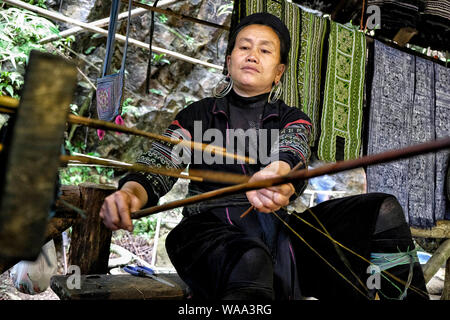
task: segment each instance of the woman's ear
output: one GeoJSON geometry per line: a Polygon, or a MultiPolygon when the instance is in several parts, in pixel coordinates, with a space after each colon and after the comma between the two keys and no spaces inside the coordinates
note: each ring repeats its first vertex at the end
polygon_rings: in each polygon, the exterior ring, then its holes
{"type": "Polygon", "coordinates": [[[227,69],[230,70],[231,56],[232,55],[227,55],[226,59],[227,65],[227,69]]]}
{"type": "Polygon", "coordinates": [[[276,76],[275,78],[276,82],[280,81],[281,78],[286,68],[285,64],[279,64],[277,67],[277,71],[276,76]]]}

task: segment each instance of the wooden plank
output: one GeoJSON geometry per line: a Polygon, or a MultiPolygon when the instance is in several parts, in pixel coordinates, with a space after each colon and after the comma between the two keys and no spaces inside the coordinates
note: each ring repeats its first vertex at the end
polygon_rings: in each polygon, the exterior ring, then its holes
{"type": "Polygon", "coordinates": [[[112,234],[111,230],[105,227],[99,215],[99,212],[105,197],[117,190],[114,187],[89,183],[80,184],[81,200],[81,209],[86,212],[86,218],[78,217],[72,227],[71,245],[69,252],[69,264],[79,266],[82,274],[106,274],[108,270],[108,263],[110,251],[111,236],[112,234]]]}
{"type": "Polygon", "coordinates": [[[422,229],[411,227],[410,228],[413,237],[430,238],[450,238],[450,221],[437,221],[436,226],[431,229],[422,229]]]}
{"type": "Polygon", "coordinates": [[[55,192],[57,171],[59,166],[59,159],[67,115],[72,101],[77,78],[77,73],[74,65],[61,57],[37,51],[32,51],[25,76],[25,82],[19,107],[8,125],[10,129],[5,146],[5,150],[0,154],[1,160],[0,185],[0,256],[7,258],[16,258],[33,260],[37,257],[44,242],[44,234],[55,192]]]}
{"type": "Polygon", "coordinates": [[[72,275],[59,275],[51,277],[51,289],[58,295],[61,300],[96,300],[100,299],[107,300],[180,300],[186,298],[187,294],[187,285],[181,280],[177,274],[160,274],[157,276],[175,285],[175,287],[171,287],[153,279],[149,278],[137,277],[130,275],[105,275],[99,274],[97,275],[82,275],[80,281],[80,289],[69,289],[67,285],[68,283],[72,284],[70,277],[72,275]]]}

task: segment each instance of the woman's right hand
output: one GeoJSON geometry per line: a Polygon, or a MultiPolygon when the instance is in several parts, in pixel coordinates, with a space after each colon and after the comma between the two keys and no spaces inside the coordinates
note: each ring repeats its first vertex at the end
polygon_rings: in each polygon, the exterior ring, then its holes
{"type": "Polygon", "coordinates": [[[145,189],[139,184],[135,182],[127,182],[121,189],[106,197],[102,206],[99,214],[102,219],[105,226],[114,231],[120,229],[124,229],[131,232],[133,229],[133,225],[131,220],[130,213],[139,210],[147,201],[147,195],[145,189]]]}

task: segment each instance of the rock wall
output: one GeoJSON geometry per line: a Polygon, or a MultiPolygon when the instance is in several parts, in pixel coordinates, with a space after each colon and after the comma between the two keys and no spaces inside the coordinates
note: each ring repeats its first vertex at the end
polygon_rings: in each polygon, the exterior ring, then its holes
{"type": "MultiPolygon", "coordinates": [[[[152,63],[150,86],[152,93],[145,93],[145,85],[149,51],[129,44],[127,53],[124,101],[128,98],[134,99],[128,104],[137,107],[124,115],[125,125],[156,133],[162,133],[178,111],[190,103],[211,95],[212,89],[222,76],[221,71],[199,65],[195,65],[169,56],[164,57],[169,63],[157,60],[152,63]]],[[[168,15],[164,17],[157,13],[155,17],[155,27],[153,39],[153,45],[218,65],[224,65],[228,33],[222,30],[182,20],[168,15]]],[[[73,139],[87,143],[87,151],[96,151],[104,157],[131,162],[143,151],[150,147],[151,141],[138,137],[108,133],[103,141],[99,141],[94,130],[78,128],[73,139]]],[[[81,58],[76,59],[78,65],[85,75],[94,83],[99,76],[105,55],[106,37],[94,35],[90,32],[83,32],[76,35],[72,48],[81,58]]],[[[175,12],[179,12],[189,16],[223,25],[230,25],[230,13],[218,15],[220,7],[231,3],[231,0],[177,1],[167,7],[175,12]]],[[[67,0],[62,2],[61,13],[84,22],[88,22],[109,17],[111,1],[89,0],[79,1],[67,0]]],[[[151,12],[131,18],[130,37],[148,44],[150,35],[151,12]]],[[[80,107],[93,89],[80,77],[81,85],[77,89],[75,103],[80,107]]],[[[111,69],[111,73],[120,68],[124,44],[116,40],[111,69]]],[[[117,32],[126,35],[126,19],[118,23],[117,32]]],[[[47,4],[54,10],[59,11],[61,1],[53,0],[47,4]]],[[[83,115],[95,117],[95,99],[93,99],[90,112],[83,115]]],[[[60,23],[60,29],[64,30],[72,26],[60,23]]],[[[127,5],[122,3],[120,12],[127,11],[127,5]]]]}

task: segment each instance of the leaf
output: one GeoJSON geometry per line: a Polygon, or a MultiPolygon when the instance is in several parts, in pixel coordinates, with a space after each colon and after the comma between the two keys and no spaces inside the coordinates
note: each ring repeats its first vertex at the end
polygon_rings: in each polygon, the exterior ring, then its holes
{"type": "Polygon", "coordinates": [[[14,96],[14,90],[12,86],[11,85],[7,85],[9,86],[6,86],[5,90],[9,93],[11,97],[14,96]]]}

